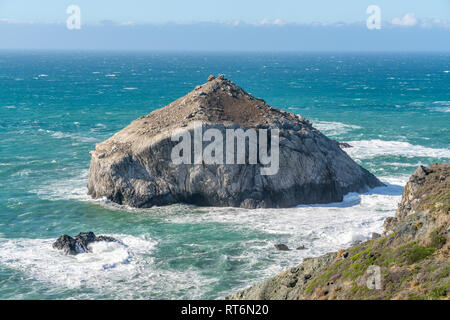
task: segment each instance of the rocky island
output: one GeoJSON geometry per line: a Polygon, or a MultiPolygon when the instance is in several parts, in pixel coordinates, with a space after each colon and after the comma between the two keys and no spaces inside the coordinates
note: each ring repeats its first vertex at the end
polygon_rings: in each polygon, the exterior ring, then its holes
{"type": "Polygon", "coordinates": [[[241,300],[257,300],[350,299],[450,299],[450,164],[434,164],[428,168],[420,166],[410,178],[403,191],[402,198],[395,216],[385,220],[385,230],[382,236],[338,252],[333,252],[319,257],[306,259],[301,264],[262,283],[231,295],[226,299],[241,300]],[[379,273],[378,281],[374,276],[375,271],[379,273]]]}
{"type": "MultiPolygon", "coordinates": [[[[89,194],[94,198],[104,197],[116,203],[136,207],[147,207],[172,204],[180,202],[204,206],[226,206],[252,208],[289,207],[301,204],[341,202],[344,195],[350,192],[359,192],[382,184],[376,177],[353,161],[341,148],[338,143],[321,134],[306,118],[268,106],[264,100],[256,98],[222,76],[210,76],[207,83],[198,86],[191,92],[168,105],[134,121],[128,126],[100,144],[92,151],[88,185],[89,194]],[[277,131],[279,162],[276,174],[264,175],[261,170],[266,166],[260,161],[237,164],[221,163],[207,163],[201,159],[197,162],[176,164],[172,160],[172,151],[178,142],[172,139],[174,131],[182,129],[196,135],[196,124],[200,121],[203,129],[212,128],[225,136],[228,129],[242,129],[243,135],[248,129],[277,131]]],[[[251,147],[256,147],[261,157],[260,142],[257,146],[248,146],[242,159],[249,160],[251,147]]],[[[205,149],[209,144],[203,140],[201,147],[205,149]]],[[[218,152],[226,154],[228,145],[218,152]]]]}
{"type": "Polygon", "coordinates": [[[60,236],[53,244],[52,247],[55,249],[63,251],[67,255],[76,255],[82,253],[90,252],[90,244],[97,242],[115,242],[119,243],[121,242],[112,237],[101,235],[97,236],[92,232],[80,232],[77,236],[73,237],[65,234],[60,236]]]}

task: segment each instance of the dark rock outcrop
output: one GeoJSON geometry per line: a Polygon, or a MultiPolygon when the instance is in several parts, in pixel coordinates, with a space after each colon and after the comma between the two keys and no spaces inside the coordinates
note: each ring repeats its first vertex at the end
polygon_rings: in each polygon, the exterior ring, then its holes
{"type": "Polygon", "coordinates": [[[239,300],[256,299],[273,299],[277,300],[294,299],[450,299],[450,164],[434,164],[428,168],[420,166],[411,177],[405,187],[395,218],[387,218],[385,224],[385,231],[383,235],[344,250],[319,257],[306,259],[298,266],[282,273],[262,283],[231,295],[226,298],[239,300]],[[373,268],[379,268],[379,287],[373,287],[373,268]]]}
{"type": "Polygon", "coordinates": [[[274,246],[277,250],[282,251],[288,251],[290,250],[288,246],[284,244],[275,244],[274,246]]]}
{"type": "Polygon", "coordinates": [[[347,148],[352,148],[353,146],[347,143],[343,142],[339,142],[339,145],[342,149],[347,148]]]}
{"type": "MultiPolygon", "coordinates": [[[[340,202],[346,193],[363,191],[383,184],[377,178],[354,162],[338,145],[313,127],[306,118],[268,106],[262,99],[255,98],[222,76],[215,78],[211,75],[207,82],[185,96],[164,107],[134,121],[128,126],[105,141],[97,145],[95,151],[91,151],[91,161],[88,185],[89,194],[94,198],[105,197],[114,202],[135,207],[148,207],[182,202],[204,206],[228,206],[249,208],[290,207],[300,204],[340,202]],[[266,129],[270,132],[279,128],[279,170],[274,175],[262,175],[261,170],[267,166],[259,161],[255,164],[208,164],[204,162],[175,165],[171,159],[171,152],[178,143],[171,140],[173,132],[182,128],[194,136],[194,123],[202,121],[203,131],[215,127],[225,138],[227,129],[266,129]]],[[[211,143],[202,141],[203,150],[211,143]]],[[[246,149],[245,160],[250,158],[246,149]]],[[[254,150],[260,150],[258,144],[254,150]]],[[[224,139],[224,156],[226,151],[224,139]]]]}
{"type": "Polygon", "coordinates": [[[92,232],[83,232],[74,237],[71,237],[67,235],[62,235],[53,243],[52,247],[59,250],[63,250],[65,254],[70,255],[75,255],[81,253],[90,252],[89,244],[102,241],[109,242],[119,242],[118,240],[112,237],[106,236],[97,236],[92,232]]]}
{"type": "Polygon", "coordinates": [[[353,146],[345,142],[341,142],[336,140],[332,140],[337,144],[338,144],[338,146],[342,149],[348,148],[352,148],[353,146]]]}

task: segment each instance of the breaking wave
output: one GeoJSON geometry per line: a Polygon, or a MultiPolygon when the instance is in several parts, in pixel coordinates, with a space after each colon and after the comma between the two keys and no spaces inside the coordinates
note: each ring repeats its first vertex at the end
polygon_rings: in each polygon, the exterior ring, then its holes
{"type": "Polygon", "coordinates": [[[347,142],[354,147],[345,149],[346,152],[351,156],[357,159],[370,159],[378,156],[391,155],[398,155],[412,158],[415,157],[440,158],[450,159],[450,149],[438,148],[433,148],[417,145],[413,145],[407,142],[395,141],[387,141],[375,139],[373,140],[351,141],[347,142]]]}

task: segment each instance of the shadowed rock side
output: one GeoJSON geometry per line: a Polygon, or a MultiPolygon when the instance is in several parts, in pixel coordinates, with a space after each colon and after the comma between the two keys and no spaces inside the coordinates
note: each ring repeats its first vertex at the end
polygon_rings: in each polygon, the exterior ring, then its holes
{"type": "MultiPolygon", "coordinates": [[[[91,161],[88,185],[89,193],[93,198],[105,197],[117,203],[137,207],[150,207],[156,205],[166,205],[181,202],[206,206],[226,206],[254,208],[259,207],[290,207],[300,204],[340,202],[347,192],[359,192],[382,184],[377,178],[354,162],[338,145],[315,129],[305,118],[269,106],[262,100],[253,97],[222,76],[217,78],[210,77],[208,82],[200,86],[185,96],[164,107],[136,120],[107,140],[97,145],[95,151],[91,151],[91,161]],[[202,121],[204,130],[211,127],[219,129],[225,138],[225,128],[280,129],[280,168],[276,175],[260,175],[261,164],[232,165],[228,164],[190,164],[174,165],[171,161],[171,150],[179,141],[171,141],[172,132],[180,128],[189,130],[193,136],[194,121],[202,121]]],[[[203,148],[210,143],[204,142],[203,148]]]]}
{"type": "Polygon", "coordinates": [[[265,282],[231,295],[226,299],[273,299],[277,300],[318,299],[450,299],[450,164],[435,164],[428,168],[420,166],[411,177],[405,188],[395,217],[386,219],[385,224],[385,231],[382,236],[350,248],[315,258],[305,259],[303,263],[270,279],[265,282]],[[380,287],[369,289],[367,281],[372,284],[373,274],[369,272],[371,266],[380,266],[380,287]]]}

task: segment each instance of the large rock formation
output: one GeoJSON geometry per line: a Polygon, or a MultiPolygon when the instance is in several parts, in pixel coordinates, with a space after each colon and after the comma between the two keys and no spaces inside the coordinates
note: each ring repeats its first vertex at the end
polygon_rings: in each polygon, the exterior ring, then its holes
{"type": "MultiPolygon", "coordinates": [[[[228,80],[221,76],[209,78],[207,82],[185,96],[164,107],[134,121],[128,126],[105,141],[97,145],[95,151],[91,151],[91,161],[88,186],[89,194],[94,198],[104,197],[117,203],[137,207],[148,207],[181,202],[208,206],[275,207],[289,207],[301,204],[340,202],[347,192],[359,192],[382,184],[377,178],[354,162],[336,143],[322,134],[305,118],[269,106],[261,99],[256,99],[228,80]],[[270,130],[279,129],[279,171],[272,175],[263,175],[261,169],[265,167],[259,160],[256,164],[210,164],[200,160],[199,164],[173,164],[170,154],[179,141],[171,141],[174,130],[182,128],[189,131],[194,136],[194,121],[202,121],[203,129],[216,128],[226,137],[226,129],[266,129],[270,130]]],[[[244,158],[249,160],[249,145],[244,158]]],[[[202,142],[204,148],[211,142],[202,142]]],[[[224,142],[223,155],[226,150],[224,142]]]]}
{"type": "Polygon", "coordinates": [[[411,177],[405,188],[395,217],[386,219],[383,236],[338,252],[330,253],[320,257],[305,259],[303,263],[270,279],[265,282],[231,295],[226,299],[257,299],[293,300],[302,299],[450,299],[450,164],[435,164],[428,168],[420,166],[411,177]],[[379,287],[373,285],[375,268],[379,268],[379,287]]]}

